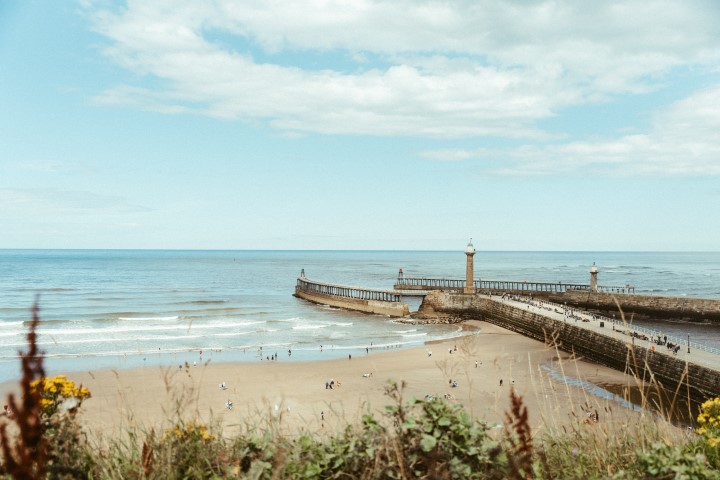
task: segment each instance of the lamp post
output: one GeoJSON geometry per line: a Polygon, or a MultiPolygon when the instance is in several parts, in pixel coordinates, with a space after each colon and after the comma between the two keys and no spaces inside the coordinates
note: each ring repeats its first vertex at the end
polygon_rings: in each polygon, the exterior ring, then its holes
{"type": "Polygon", "coordinates": [[[688,333],[688,348],[687,352],[689,355],[690,351],[690,336],[688,333]]]}

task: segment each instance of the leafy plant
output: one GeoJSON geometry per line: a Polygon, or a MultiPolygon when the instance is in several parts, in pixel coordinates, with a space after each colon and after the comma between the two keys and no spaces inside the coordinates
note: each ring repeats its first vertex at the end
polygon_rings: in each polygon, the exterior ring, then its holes
{"type": "Polygon", "coordinates": [[[84,400],[91,397],[90,391],[85,387],[78,386],[64,375],[58,375],[52,378],[45,377],[35,380],[30,383],[30,394],[40,396],[41,415],[45,418],[49,418],[60,410],[62,406],[69,410],[73,410],[79,408],[84,400]]]}

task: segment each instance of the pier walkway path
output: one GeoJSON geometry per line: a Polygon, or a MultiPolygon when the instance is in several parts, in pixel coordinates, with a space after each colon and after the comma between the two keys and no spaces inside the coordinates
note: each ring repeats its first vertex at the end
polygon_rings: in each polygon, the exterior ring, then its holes
{"type": "Polygon", "coordinates": [[[541,315],[552,319],[573,324],[578,327],[629,343],[651,349],[657,353],[707,367],[716,370],[720,370],[720,349],[715,348],[693,342],[689,340],[667,335],[667,343],[679,346],[679,350],[675,353],[664,344],[664,333],[625,323],[621,320],[614,319],[592,314],[581,310],[566,308],[562,305],[508,294],[499,296],[493,295],[477,294],[485,298],[521,309],[526,309],[535,314],[541,315]]]}

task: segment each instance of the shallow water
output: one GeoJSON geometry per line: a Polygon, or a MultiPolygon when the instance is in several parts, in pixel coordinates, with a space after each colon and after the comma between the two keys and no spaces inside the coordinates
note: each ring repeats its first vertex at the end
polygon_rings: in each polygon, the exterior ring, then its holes
{"type": "MultiPolygon", "coordinates": [[[[310,279],[342,284],[391,289],[400,267],[409,276],[464,278],[465,258],[463,252],[219,251],[18,250],[0,250],[0,381],[18,377],[17,353],[24,345],[29,309],[37,297],[41,309],[40,346],[47,353],[49,370],[81,370],[93,368],[125,368],[155,364],[167,365],[208,361],[255,361],[277,353],[281,361],[309,360],[364,353],[365,348],[402,348],[462,334],[456,325],[408,326],[386,317],[351,312],[315,305],[292,296],[296,279],[302,268],[310,279]]],[[[595,261],[600,269],[600,285],[634,285],[638,293],[720,298],[720,253],[481,252],[475,254],[475,277],[490,280],[519,280],[576,283],[589,283],[589,268],[595,261]]],[[[680,337],[690,333],[693,341],[720,346],[720,327],[658,322],[646,324],[680,337]]]]}

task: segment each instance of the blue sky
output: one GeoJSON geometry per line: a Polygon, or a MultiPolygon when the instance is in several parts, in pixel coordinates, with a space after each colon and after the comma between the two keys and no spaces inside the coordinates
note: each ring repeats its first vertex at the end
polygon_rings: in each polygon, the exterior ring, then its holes
{"type": "Polygon", "coordinates": [[[462,249],[470,236],[479,250],[665,250],[718,251],[720,247],[720,5],[715,1],[523,2],[471,1],[202,1],[66,1],[0,0],[0,248],[342,249],[462,249]]]}

